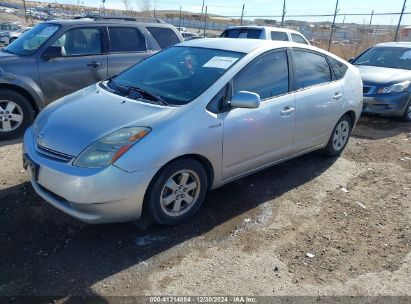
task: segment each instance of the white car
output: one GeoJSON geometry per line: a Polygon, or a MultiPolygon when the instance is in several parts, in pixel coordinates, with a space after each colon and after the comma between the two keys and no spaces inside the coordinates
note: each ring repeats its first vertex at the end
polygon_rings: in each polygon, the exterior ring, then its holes
{"type": "Polygon", "coordinates": [[[289,41],[304,44],[310,45],[307,39],[300,32],[290,29],[284,28],[280,28],[268,26],[233,26],[235,27],[230,27],[223,31],[220,37],[229,38],[239,38],[258,39],[280,41],[289,41]]]}

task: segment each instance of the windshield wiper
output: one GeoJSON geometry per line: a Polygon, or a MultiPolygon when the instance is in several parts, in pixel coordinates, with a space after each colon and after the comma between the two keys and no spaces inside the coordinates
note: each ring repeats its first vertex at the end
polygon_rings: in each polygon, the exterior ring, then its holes
{"type": "Polygon", "coordinates": [[[156,102],[157,103],[163,105],[168,105],[168,103],[162,98],[161,97],[148,92],[140,88],[132,86],[125,86],[119,85],[114,81],[115,76],[108,78],[108,80],[109,88],[118,92],[123,96],[126,97],[134,99],[144,99],[156,102]],[[133,92],[138,93],[133,96],[133,92]]]}

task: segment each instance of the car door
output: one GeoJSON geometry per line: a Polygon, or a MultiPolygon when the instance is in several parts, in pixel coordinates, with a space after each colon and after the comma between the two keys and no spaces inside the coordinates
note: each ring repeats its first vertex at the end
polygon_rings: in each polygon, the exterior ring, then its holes
{"type": "Polygon", "coordinates": [[[110,52],[108,58],[108,75],[111,76],[116,75],[133,65],[153,54],[148,48],[147,42],[144,36],[138,28],[130,26],[111,26],[108,28],[109,46],[110,52]]]}
{"type": "Polygon", "coordinates": [[[331,69],[325,56],[319,53],[313,51],[301,49],[293,49],[294,77],[294,89],[297,90],[296,95],[296,122],[293,149],[294,153],[298,153],[307,150],[320,146],[327,142],[336,121],[339,106],[344,100],[343,89],[339,81],[332,81],[331,69]]]}
{"type": "Polygon", "coordinates": [[[295,96],[289,93],[289,64],[287,51],[283,49],[266,53],[256,58],[240,71],[233,79],[233,94],[240,91],[248,91],[260,94],[261,102],[259,108],[253,109],[233,109],[225,113],[224,122],[223,157],[223,179],[226,180],[273,162],[289,155],[293,138],[295,119],[294,113],[295,103],[295,96]]]}
{"type": "Polygon", "coordinates": [[[57,58],[47,59],[40,56],[37,60],[38,62],[38,68],[42,90],[47,101],[49,102],[78,90],[92,84],[107,78],[107,56],[104,52],[102,40],[102,30],[98,27],[80,27],[78,28],[70,29],[61,35],[55,41],[51,43],[51,46],[62,47],[62,56],[57,58]]]}

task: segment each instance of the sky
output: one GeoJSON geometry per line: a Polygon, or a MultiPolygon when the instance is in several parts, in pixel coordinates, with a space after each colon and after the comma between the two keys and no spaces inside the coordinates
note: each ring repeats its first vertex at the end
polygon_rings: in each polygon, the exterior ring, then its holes
{"type": "MultiPolygon", "coordinates": [[[[208,13],[217,14],[227,16],[241,16],[242,4],[245,4],[245,17],[253,19],[257,16],[272,16],[281,15],[282,12],[283,0],[226,0],[222,1],[214,0],[204,0],[207,7],[208,13]]],[[[339,13],[353,13],[370,14],[373,9],[375,13],[386,13],[393,12],[400,13],[404,0],[339,0],[339,13]]],[[[286,10],[288,15],[330,14],[334,13],[336,0],[286,0],[286,10]]],[[[202,4],[203,0],[150,0],[153,7],[159,10],[178,10],[181,5],[183,11],[201,12],[202,4]]],[[[388,16],[373,16],[373,25],[382,24],[395,25],[398,23],[399,15],[392,15],[388,16]]],[[[344,22],[364,23],[368,24],[370,20],[370,16],[346,16],[344,22]]],[[[124,5],[122,0],[106,0],[105,4],[106,8],[124,9],[124,5]]],[[[332,17],[288,17],[288,19],[296,19],[310,21],[332,21],[332,17]]],[[[101,4],[101,0],[81,0],[85,5],[99,7],[101,4]]],[[[402,24],[411,24],[411,15],[403,15],[402,24]]],[[[58,3],[76,4],[78,0],[57,0],[58,3]]],[[[134,8],[138,10],[138,2],[142,0],[129,0],[134,8]]],[[[404,12],[411,12],[411,0],[408,0],[408,8],[404,12]]],[[[337,16],[336,22],[341,23],[345,17],[337,16]]],[[[45,0],[51,2],[56,2],[56,0],[45,0]]],[[[271,19],[281,19],[277,17],[271,19]]]]}

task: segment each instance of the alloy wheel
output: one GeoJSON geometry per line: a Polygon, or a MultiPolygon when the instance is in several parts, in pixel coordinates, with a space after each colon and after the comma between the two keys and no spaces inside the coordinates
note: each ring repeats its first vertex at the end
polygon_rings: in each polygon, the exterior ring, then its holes
{"type": "Polygon", "coordinates": [[[23,121],[23,112],[20,106],[17,104],[11,101],[7,100],[0,100],[0,132],[10,132],[15,130],[20,127],[23,121]]]}
{"type": "Polygon", "coordinates": [[[335,129],[333,137],[333,146],[336,151],[338,151],[342,149],[345,145],[348,140],[349,136],[350,128],[348,121],[344,120],[342,120],[335,129]]]}
{"type": "Polygon", "coordinates": [[[171,176],[167,181],[163,187],[160,198],[161,202],[161,207],[164,212],[165,213],[170,216],[180,216],[190,210],[192,206],[194,206],[199,196],[200,190],[201,188],[200,179],[197,174],[193,171],[189,170],[181,170],[171,176]]]}

